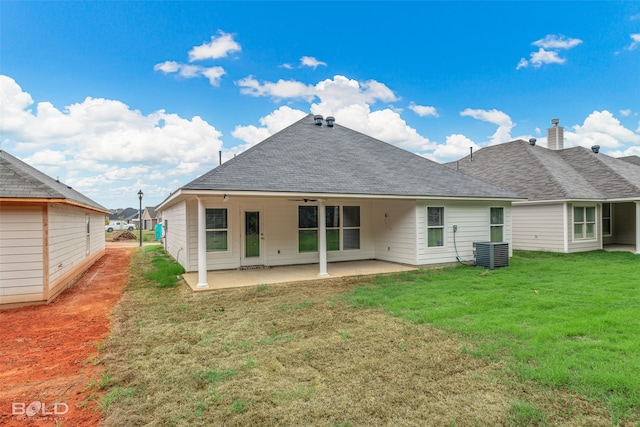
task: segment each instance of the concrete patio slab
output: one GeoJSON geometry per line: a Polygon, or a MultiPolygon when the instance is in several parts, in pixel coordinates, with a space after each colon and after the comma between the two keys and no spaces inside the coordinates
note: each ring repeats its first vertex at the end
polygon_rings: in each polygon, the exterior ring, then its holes
{"type": "Polygon", "coordinates": [[[209,271],[206,278],[210,288],[202,289],[195,288],[198,282],[198,272],[185,273],[183,277],[191,289],[198,292],[252,286],[303,281],[329,279],[338,277],[361,276],[408,271],[417,270],[418,267],[376,260],[365,260],[363,261],[337,262],[328,264],[329,277],[325,278],[318,277],[319,269],[318,264],[311,264],[288,266],[281,266],[240,270],[209,271]]]}

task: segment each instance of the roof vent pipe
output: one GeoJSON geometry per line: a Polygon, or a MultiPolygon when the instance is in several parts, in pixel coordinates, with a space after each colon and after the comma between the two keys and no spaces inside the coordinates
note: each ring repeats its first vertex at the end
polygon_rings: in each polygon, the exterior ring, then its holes
{"type": "Polygon", "coordinates": [[[323,117],[322,115],[315,115],[314,118],[315,124],[319,126],[321,126],[322,125],[323,117]]]}
{"type": "Polygon", "coordinates": [[[326,123],[328,127],[333,127],[335,122],[335,118],[332,116],[328,116],[326,119],[326,123]]]}
{"type": "Polygon", "coordinates": [[[536,140],[537,142],[536,138],[531,138],[529,139],[529,143],[531,146],[535,146],[536,144],[536,140]]]}
{"type": "Polygon", "coordinates": [[[591,147],[592,152],[598,154],[600,149],[600,146],[599,145],[595,145],[591,147]]]}
{"type": "Polygon", "coordinates": [[[473,147],[470,147],[470,157],[469,161],[472,162],[473,160],[473,147]]]}

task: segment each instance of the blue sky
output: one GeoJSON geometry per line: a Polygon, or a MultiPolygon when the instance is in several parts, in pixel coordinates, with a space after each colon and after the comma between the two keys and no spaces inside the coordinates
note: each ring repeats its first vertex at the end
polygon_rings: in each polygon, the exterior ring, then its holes
{"type": "Polygon", "coordinates": [[[540,145],[546,146],[546,129],[555,117],[565,129],[565,147],[600,145],[609,156],[640,155],[640,2],[116,2],[18,2],[1,0],[0,5],[0,147],[110,208],[138,206],[137,189],[145,193],[144,205],[156,205],[176,189],[217,165],[219,149],[227,160],[309,113],[336,116],[336,122],[439,162],[455,160],[475,149],[520,138],[537,138],[540,145]]]}

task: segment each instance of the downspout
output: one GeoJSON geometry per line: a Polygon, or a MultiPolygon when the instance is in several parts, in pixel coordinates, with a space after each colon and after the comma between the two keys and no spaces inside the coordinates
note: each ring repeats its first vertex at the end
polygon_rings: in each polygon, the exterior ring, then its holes
{"type": "Polygon", "coordinates": [[[195,288],[202,289],[208,289],[207,276],[206,237],[206,213],[203,200],[199,197],[197,197],[198,205],[198,220],[197,224],[198,246],[198,282],[195,288]]]}
{"type": "Polygon", "coordinates": [[[563,206],[563,246],[564,253],[568,253],[569,252],[568,231],[568,203],[564,201],[563,206]]]}

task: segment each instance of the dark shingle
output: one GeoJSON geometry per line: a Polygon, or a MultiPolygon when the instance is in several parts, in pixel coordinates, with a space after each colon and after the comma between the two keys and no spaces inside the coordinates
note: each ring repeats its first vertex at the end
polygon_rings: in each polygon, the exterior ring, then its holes
{"type": "Polygon", "coordinates": [[[435,197],[500,198],[520,198],[517,194],[481,180],[459,173],[439,164],[386,143],[337,124],[333,127],[315,125],[312,114],[304,118],[184,186],[182,189],[201,190],[285,192],[414,196],[435,197]]]}
{"type": "Polygon", "coordinates": [[[5,198],[23,198],[64,199],[103,211],[108,211],[104,207],[63,183],[57,181],[4,151],[0,150],[0,197],[5,198]]]}
{"type": "Polygon", "coordinates": [[[469,162],[469,156],[446,165],[452,168],[457,168],[466,173],[494,183],[528,197],[531,201],[554,200],[578,200],[582,199],[599,200],[640,197],[640,166],[601,153],[597,154],[583,147],[577,147],[561,150],[552,150],[538,146],[532,146],[523,139],[484,148],[473,154],[473,161],[469,162]]]}

